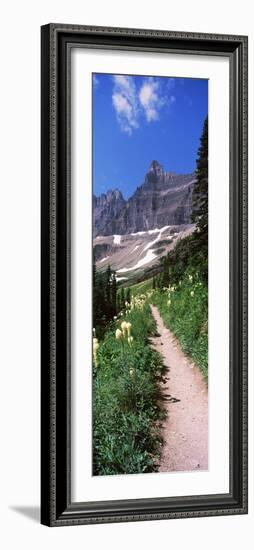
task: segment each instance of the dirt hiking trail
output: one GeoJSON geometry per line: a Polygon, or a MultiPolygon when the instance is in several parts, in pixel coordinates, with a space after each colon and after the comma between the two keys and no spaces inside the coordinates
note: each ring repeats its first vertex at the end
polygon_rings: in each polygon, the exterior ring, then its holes
{"type": "Polygon", "coordinates": [[[152,313],[157,325],[159,336],[150,338],[152,348],[161,353],[166,370],[161,383],[162,401],[168,415],[162,423],[162,430],[163,444],[159,468],[160,472],[204,470],[208,470],[208,394],[206,384],[200,371],[182,351],[176,339],[170,330],[166,328],[157,307],[151,306],[152,313]]]}

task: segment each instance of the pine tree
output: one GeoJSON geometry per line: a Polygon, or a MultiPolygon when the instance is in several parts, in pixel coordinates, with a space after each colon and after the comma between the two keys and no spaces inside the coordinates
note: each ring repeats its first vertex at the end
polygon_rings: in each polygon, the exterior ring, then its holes
{"type": "Polygon", "coordinates": [[[124,309],[125,307],[125,292],[123,286],[121,289],[120,299],[121,297],[121,309],[124,309]]]}
{"type": "Polygon", "coordinates": [[[126,291],[126,300],[130,305],[131,299],[131,292],[129,286],[126,291]]]}
{"type": "Polygon", "coordinates": [[[108,320],[110,319],[112,315],[111,298],[111,268],[108,264],[105,276],[105,311],[106,319],[108,320]]]}
{"type": "Polygon", "coordinates": [[[168,256],[163,258],[163,263],[162,280],[162,287],[167,287],[169,284],[169,260],[168,256]]]}
{"type": "Polygon", "coordinates": [[[97,272],[95,262],[93,264],[93,325],[95,329],[99,325],[101,326],[104,322],[106,317],[105,314],[105,301],[104,280],[103,275],[97,272]]]}
{"type": "Polygon", "coordinates": [[[192,220],[196,225],[196,229],[191,240],[191,248],[194,262],[198,265],[199,271],[206,281],[208,278],[208,116],[205,120],[198,153],[196,173],[196,181],[193,192],[192,203],[193,212],[192,213],[192,220]]]}
{"type": "Polygon", "coordinates": [[[117,311],[117,284],[115,272],[113,270],[112,274],[112,278],[111,295],[111,300],[112,314],[111,312],[112,317],[116,315],[117,311]]]}
{"type": "Polygon", "coordinates": [[[197,225],[197,231],[202,239],[203,242],[208,239],[208,117],[206,117],[203,128],[203,132],[200,141],[200,147],[198,151],[196,174],[196,182],[194,186],[192,198],[192,221],[197,225]]]}

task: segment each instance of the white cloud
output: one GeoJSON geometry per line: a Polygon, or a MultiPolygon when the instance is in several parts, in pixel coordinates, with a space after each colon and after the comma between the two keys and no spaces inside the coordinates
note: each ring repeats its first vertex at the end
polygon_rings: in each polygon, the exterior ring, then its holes
{"type": "Polygon", "coordinates": [[[138,110],[137,93],[135,83],[133,78],[128,76],[118,75],[113,76],[114,84],[112,99],[112,102],[116,112],[118,122],[122,130],[130,135],[132,134],[132,130],[139,127],[138,118],[138,110]]]}
{"type": "Polygon", "coordinates": [[[150,78],[145,81],[142,86],[139,92],[139,99],[144,111],[147,121],[149,122],[157,120],[159,117],[159,110],[163,103],[163,98],[159,94],[159,83],[153,79],[150,78]]]}
{"type": "Polygon", "coordinates": [[[175,96],[168,93],[174,86],[174,78],[160,80],[153,77],[147,77],[143,79],[139,90],[137,90],[134,77],[122,75],[114,75],[113,80],[114,84],[113,88],[112,101],[121,130],[131,135],[134,129],[138,128],[142,120],[142,114],[148,123],[154,122],[159,119],[159,112],[163,107],[172,105],[175,101],[175,96]]]}
{"type": "Polygon", "coordinates": [[[141,88],[139,92],[139,99],[144,111],[147,122],[155,121],[159,119],[159,112],[164,106],[168,106],[172,105],[175,101],[175,96],[173,95],[169,96],[168,91],[174,87],[174,79],[159,81],[152,77],[146,79],[141,88]]]}
{"type": "Polygon", "coordinates": [[[112,78],[114,78],[114,82],[116,86],[118,86],[121,90],[130,95],[133,95],[131,94],[135,93],[135,86],[133,78],[129,76],[121,75],[116,75],[112,78]]]}

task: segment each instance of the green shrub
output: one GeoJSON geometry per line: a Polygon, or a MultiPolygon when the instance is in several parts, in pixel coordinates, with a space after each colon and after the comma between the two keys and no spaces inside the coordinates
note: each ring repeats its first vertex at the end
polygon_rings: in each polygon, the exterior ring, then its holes
{"type": "Polygon", "coordinates": [[[146,304],[143,309],[134,309],[125,316],[111,324],[100,345],[97,356],[97,365],[94,369],[93,388],[93,475],[126,474],[155,471],[158,455],[159,433],[156,427],[156,421],[164,416],[158,405],[158,379],[161,374],[162,366],[161,357],[148,345],[148,336],[155,333],[156,326],[151,314],[149,306],[146,304]],[[130,346],[126,337],[122,340],[117,340],[115,336],[115,329],[119,328],[123,319],[132,323],[131,332],[134,340],[130,346]]]}
{"type": "Polygon", "coordinates": [[[207,284],[199,276],[199,274],[192,271],[187,271],[183,279],[173,286],[173,290],[166,289],[155,292],[152,297],[152,302],[158,306],[166,326],[171,329],[178,339],[180,343],[182,350],[192,358],[202,371],[206,380],[208,377],[208,291],[207,284]]]}

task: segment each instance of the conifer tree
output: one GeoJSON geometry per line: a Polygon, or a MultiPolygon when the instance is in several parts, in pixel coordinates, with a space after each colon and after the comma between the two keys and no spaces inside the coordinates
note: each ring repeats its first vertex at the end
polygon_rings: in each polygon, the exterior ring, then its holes
{"type": "Polygon", "coordinates": [[[117,284],[115,272],[113,270],[112,275],[112,281],[111,294],[111,298],[112,310],[111,315],[112,317],[116,315],[117,311],[117,284]]]}
{"type": "Polygon", "coordinates": [[[169,257],[167,256],[165,257],[163,257],[163,265],[162,278],[162,282],[161,280],[162,287],[167,287],[169,284],[169,257]]]}
{"type": "Polygon", "coordinates": [[[121,295],[120,293],[121,301],[121,309],[124,309],[125,305],[125,292],[123,286],[121,289],[121,295]]]}
{"type": "Polygon", "coordinates": [[[111,304],[111,268],[108,264],[105,276],[105,313],[106,319],[110,319],[111,317],[111,313],[112,309],[111,304]]]}
{"type": "Polygon", "coordinates": [[[130,305],[131,299],[131,292],[129,286],[126,291],[126,300],[130,305]]]}
{"type": "Polygon", "coordinates": [[[200,233],[200,237],[203,243],[208,240],[208,117],[206,117],[200,142],[200,147],[198,151],[196,174],[196,182],[194,186],[192,198],[192,221],[196,224],[198,233],[200,233]]]}

